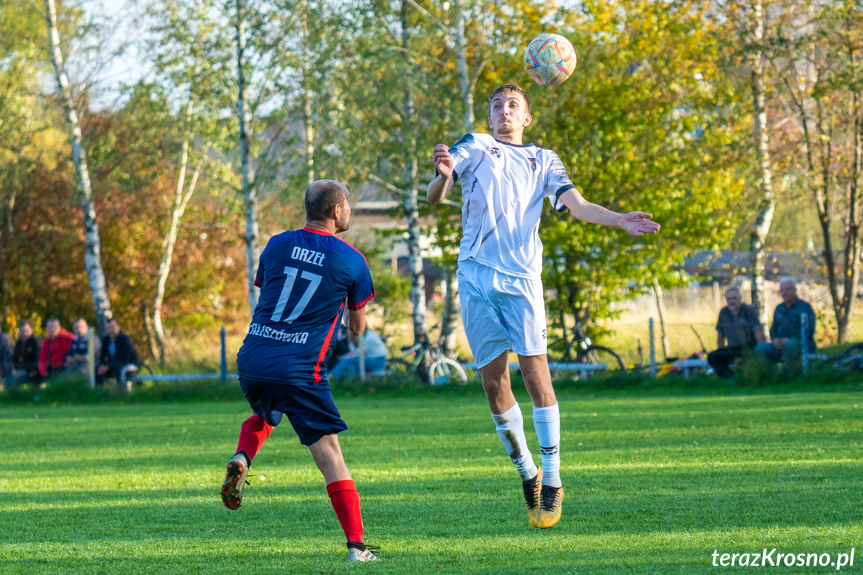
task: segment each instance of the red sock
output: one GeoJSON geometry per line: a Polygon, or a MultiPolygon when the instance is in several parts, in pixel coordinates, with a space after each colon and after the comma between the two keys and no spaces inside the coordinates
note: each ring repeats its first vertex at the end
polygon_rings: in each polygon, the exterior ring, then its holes
{"type": "Polygon", "coordinates": [[[243,422],[238,442],[237,453],[244,451],[250,463],[266,440],[269,436],[273,428],[264,419],[258,415],[253,415],[243,422]]]}
{"type": "Polygon", "coordinates": [[[333,482],[327,485],[327,491],[336,514],[345,534],[347,541],[363,543],[363,525],[360,507],[360,501],[353,480],[343,480],[333,482]]]}

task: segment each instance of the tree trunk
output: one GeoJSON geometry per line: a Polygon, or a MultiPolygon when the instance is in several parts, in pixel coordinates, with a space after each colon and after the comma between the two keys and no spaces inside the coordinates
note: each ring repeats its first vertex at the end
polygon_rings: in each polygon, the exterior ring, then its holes
{"type": "Polygon", "coordinates": [[[304,121],[305,143],[306,165],[308,172],[308,185],[310,186],[315,180],[314,151],[314,140],[315,134],[312,119],[312,94],[308,88],[304,88],[303,93],[303,115],[304,121]]]}
{"type": "Polygon", "coordinates": [[[258,204],[257,191],[252,181],[249,162],[249,145],[246,122],[246,80],[245,73],[246,25],[243,12],[243,0],[236,0],[237,77],[238,89],[238,96],[237,107],[242,186],[245,208],[245,235],[247,262],[247,280],[249,292],[250,313],[254,314],[258,299],[255,281],[259,259],[259,255],[257,243],[258,237],[258,204]]]}
{"type": "MultiPolygon", "coordinates": [[[[165,334],[162,322],[161,312],[164,299],[166,285],[172,263],[172,258],[178,232],[179,224],[186,208],[194,192],[199,176],[203,159],[198,162],[188,187],[184,190],[189,151],[189,139],[185,138],[182,145],[181,159],[177,185],[175,191],[169,227],[162,243],[162,256],[158,272],[156,293],[153,304],[153,330],[158,350],[157,358],[161,367],[166,367],[166,355],[165,334]]],[[[187,105],[186,124],[190,125],[193,105],[191,98],[187,105]]],[[[201,153],[206,154],[209,145],[205,145],[201,153]]]]}
{"type": "Polygon", "coordinates": [[[0,288],[0,319],[0,328],[7,333],[10,333],[13,326],[6,324],[11,293],[9,278],[10,268],[8,264],[11,258],[10,254],[12,253],[11,246],[13,239],[14,230],[13,223],[13,213],[16,197],[16,193],[12,192],[6,204],[2,220],[0,223],[0,273],[2,273],[2,288],[0,288]]]}
{"type": "Polygon", "coordinates": [[[147,304],[146,300],[141,299],[140,306],[142,316],[142,320],[147,340],[149,353],[151,358],[156,359],[158,358],[158,351],[151,318],[150,313],[150,308],[147,304]]]}
{"type": "MultiPolygon", "coordinates": [[[[840,344],[847,340],[859,283],[861,246],[860,237],[860,176],[863,169],[863,142],[860,135],[863,130],[863,120],[861,116],[859,90],[855,82],[849,83],[852,94],[849,113],[854,118],[852,140],[852,164],[849,176],[847,202],[848,215],[847,219],[848,225],[844,254],[844,276],[841,315],[837,313],[837,338],[840,344]]],[[[856,77],[856,66],[855,47],[850,41],[847,46],[850,68],[856,77]]]]}
{"type": "Polygon", "coordinates": [[[415,132],[413,124],[414,110],[414,98],[413,65],[411,61],[411,39],[409,29],[407,0],[402,0],[401,13],[402,46],[406,61],[404,110],[402,127],[405,161],[405,186],[409,193],[404,200],[404,209],[408,224],[408,233],[409,263],[411,278],[411,288],[410,297],[413,310],[412,318],[413,322],[414,342],[420,342],[428,339],[425,327],[426,311],[425,284],[423,272],[423,261],[420,244],[421,232],[418,210],[418,173],[415,132]]]}
{"type": "Polygon", "coordinates": [[[305,49],[301,51],[301,59],[303,71],[302,89],[303,111],[303,116],[305,143],[306,166],[308,171],[308,183],[309,187],[315,181],[314,148],[315,134],[313,120],[313,99],[314,95],[309,85],[309,77],[312,73],[309,64],[308,52],[309,47],[308,16],[308,5],[303,3],[301,16],[302,20],[303,42],[305,49]]]}
{"type": "MultiPolygon", "coordinates": [[[[457,65],[460,89],[462,97],[464,110],[463,122],[465,134],[472,132],[474,124],[474,103],[469,71],[467,61],[467,44],[465,36],[465,20],[460,0],[456,0],[454,6],[456,17],[456,29],[457,65]]],[[[443,314],[441,325],[442,349],[446,355],[455,355],[456,340],[455,327],[459,310],[459,302],[456,292],[456,280],[455,265],[445,264],[444,277],[446,284],[446,291],[443,314]]]]}
{"type": "Polygon", "coordinates": [[[83,138],[70,84],[65,69],[57,26],[57,14],[54,0],[45,0],[49,45],[58,88],[58,94],[64,106],[72,154],[72,160],[76,170],[77,180],[77,196],[82,208],[85,233],[85,267],[88,274],[90,289],[94,305],[96,327],[99,334],[104,334],[105,325],[111,316],[110,303],[107,292],[106,282],[100,256],[100,236],[92,196],[92,189],[88,170],[83,138]]]}
{"type": "Polygon", "coordinates": [[[661,286],[659,284],[655,276],[653,279],[653,287],[657,310],[660,326],[663,355],[664,360],[668,362],[671,355],[670,342],[667,333],[665,321],[664,321],[666,314],[661,286]]]}
{"type": "Polygon", "coordinates": [[[769,152],[769,139],[766,108],[764,79],[765,57],[763,52],[764,18],[762,0],[754,0],[754,26],[753,38],[758,47],[751,56],[752,63],[751,84],[753,103],[754,134],[756,139],[756,158],[759,168],[759,188],[760,204],[756,220],[750,235],[750,269],[752,305],[756,307],[763,326],[767,324],[766,296],[765,287],[765,245],[775,211],[775,200],[772,185],[772,175],[769,152]]]}

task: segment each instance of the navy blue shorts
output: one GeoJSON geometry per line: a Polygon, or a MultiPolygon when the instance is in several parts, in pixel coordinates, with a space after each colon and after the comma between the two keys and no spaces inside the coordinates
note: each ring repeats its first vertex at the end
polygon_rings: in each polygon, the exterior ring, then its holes
{"type": "Polygon", "coordinates": [[[340,416],[328,384],[324,383],[312,385],[286,385],[240,377],[240,386],[253,411],[274,427],[280,423],[283,415],[287,415],[302,444],[307,446],[315,443],[325,435],[335,434],[347,430],[347,426],[340,416]]]}

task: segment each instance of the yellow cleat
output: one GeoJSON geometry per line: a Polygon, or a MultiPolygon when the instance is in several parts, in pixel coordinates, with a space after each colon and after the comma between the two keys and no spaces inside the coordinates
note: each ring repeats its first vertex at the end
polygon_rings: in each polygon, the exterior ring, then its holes
{"type": "Polygon", "coordinates": [[[560,519],[562,511],[562,502],[564,498],[564,491],[562,487],[557,488],[549,486],[543,485],[540,494],[540,503],[536,517],[535,526],[542,529],[550,528],[556,524],[560,519]]]}
{"type": "Polygon", "coordinates": [[[538,473],[533,479],[523,482],[523,491],[527,515],[529,523],[532,527],[537,527],[536,519],[539,506],[542,475],[542,468],[538,468],[538,473]]]}

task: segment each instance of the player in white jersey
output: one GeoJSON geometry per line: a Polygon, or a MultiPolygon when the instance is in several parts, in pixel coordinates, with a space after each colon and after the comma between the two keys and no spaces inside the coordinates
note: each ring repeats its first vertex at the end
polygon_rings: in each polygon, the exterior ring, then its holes
{"type": "Polygon", "coordinates": [[[572,183],[557,153],[523,142],[523,133],[532,121],[529,101],[522,88],[509,84],[497,88],[490,97],[488,124],[494,135],[475,133],[466,135],[450,149],[441,143],[435,147],[433,161],[438,175],[428,186],[428,202],[440,203],[457,180],[461,182],[463,193],[463,238],[460,244],[458,278],[463,321],[468,341],[478,366],[497,431],[521,477],[529,525],[546,529],[559,522],[564,494],[559,472],[560,417],[547,360],[546,318],[541,277],[543,248],[537,232],[545,197],[559,213],[569,209],[573,216],[588,223],[619,227],[636,236],[659,231],[660,226],[650,220],[652,215],[637,211],[621,214],[586,201],[572,183]],[[540,446],[542,467],[537,469],[526,443],[522,414],[511,389],[507,354],[509,349],[517,353],[526,388],[532,400],[534,424],[540,446]]]}

